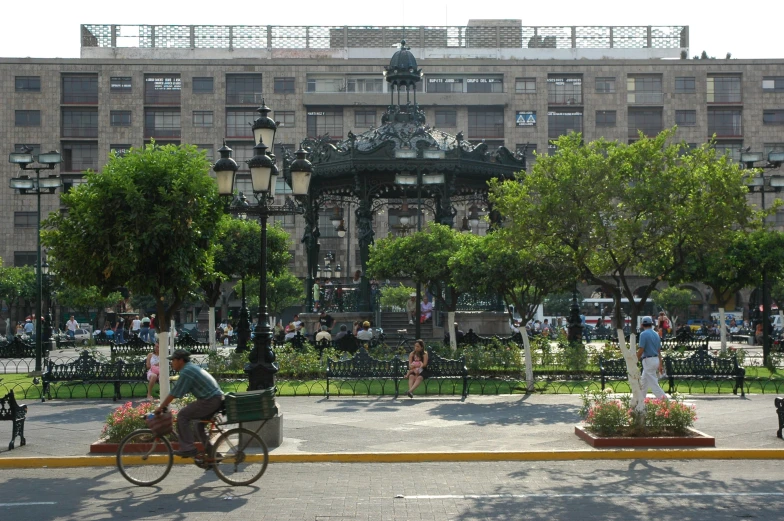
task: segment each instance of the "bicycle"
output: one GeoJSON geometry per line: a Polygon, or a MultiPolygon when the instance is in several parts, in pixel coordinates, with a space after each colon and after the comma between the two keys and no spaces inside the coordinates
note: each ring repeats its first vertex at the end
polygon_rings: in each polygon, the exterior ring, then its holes
{"type": "MultiPolygon", "coordinates": [[[[258,434],[269,419],[263,419],[258,429],[254,431],[239,426],[228,430],[221,428],[230,423],[222,418],[225,414],[225,410],[222,406],[213,416],[197,422],[209,426],[207,434],[209,440],[216,440],[204,447],[197,448],[198,452],[192,462],[198,467],[205,470],[212,469],[221,480],[232,486],[250,485],[262,477],[267,468],[269,457],[267,445],[258,434]]],[[[132,484],[139,486],[152,486],[163,480],[169,473],[173,465],[174,453],[170,442],[166,437],[157,435],[150,429],[145,428],[130,432],[120,443],[116,457],[116,464],[121,475],[132,484]]]]}

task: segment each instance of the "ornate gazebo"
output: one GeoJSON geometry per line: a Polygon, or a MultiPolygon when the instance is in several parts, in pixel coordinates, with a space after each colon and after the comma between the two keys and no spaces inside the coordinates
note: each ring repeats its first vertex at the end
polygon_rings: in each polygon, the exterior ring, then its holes
{"type": "MultiPolygon", "coordinates": [[[[436,222],[454,227],[455,203],[481,201],[487,206],[487,182],[491,179],[506,179],[525,169],[525,159],[503,147],[490,151],[485,143],[473,144],[465,140],[462,133],[451,135],[427,125],[424,112],[417,103],[416,92],[423,73],[404,40],[383,73],[390,87],[391,100],[379,127],[357,135],[350,131],[345,139],[336,143],[330,142],[329,136],[306,140],[301,144],[313,166],[313,173],[305,214],[306,228],[302,239],[307,253],[307,283],[308,309],[312,308],[312,286],[319,260],[319,209],[352,204],[355,210],[362,271],[358,311],[370,311],[370,282],[366,275],[370,247],[374,242],[373,215],[383,206],[406,209],[410,200],[427,205],[433,212],[436,222]]],[[[284,174],[288,176],[289,166],[294,159],[288,152],[284,160],[284,174]]],[[[421,229],[421,208],[415,216],[421,229]]],[[[498,216],[490,212],[491,221],[498,221],[498,216]]]]}

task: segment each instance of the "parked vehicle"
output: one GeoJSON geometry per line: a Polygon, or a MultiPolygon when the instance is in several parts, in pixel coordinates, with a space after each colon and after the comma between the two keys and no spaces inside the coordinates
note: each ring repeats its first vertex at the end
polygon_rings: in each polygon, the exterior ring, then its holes
{"type": "Polygon", "coordinates": [[[77,328],[74,333],[74,339],[77,345],[88,345],[89,340],[92,336],[89,330],[82,328],[77,328]]]}

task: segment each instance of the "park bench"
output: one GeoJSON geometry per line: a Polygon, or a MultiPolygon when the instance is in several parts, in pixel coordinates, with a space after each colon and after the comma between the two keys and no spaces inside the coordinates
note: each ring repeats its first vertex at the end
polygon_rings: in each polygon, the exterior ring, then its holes
{"type": "Polygon", "coordinates": [[[153,344],[145,342],[137,336],[130,338],[126,343],[118,343],[113,341],[109,343],[110,349],[110,357],[113,361],[118,356],[144,356],[153,351],[153,344]]]}
{"type": "Polygon", "coordinates": [[[678,349],[682,348],[688,351],[699,350],[707,350],[709,345],[709,340],[706,338],[694,338],[690,339],[678,338],[665,338],[662,342],[662,350],[674,349],[678,349]]]}
{"type": "Polygon", "coordinates": [[[734,380],[733,394],[737,394],[738,387],[741,391],[741,396],[745,396],[744,383],[745,369],[739,366],[736,354],[726,358],[711,355],[707,349],[699,349],[687,358],[678,358],[671,356],[666,356],[664,360],[669,386],[668,392],[672,393],[676,388],[675,379],[718,380],[734,380]]]}
{"type": "Polygon", "coordinates": [[[321,353],[328,348],[333,348],[339,351],[344,351],[352,354],[356,353],[359,348],[359,342],[353,334],[348,333],[339,339],[323,340],[316,342],[315,347],[321,353]]]}
{"type": "MultiPolygon", "coordinates": [[[[608,359],[600,358],[599,362],[600,370],[600,374],[601,390],[604,391],[606,382],[610,380],[628,380],[628,375],[627,366],[624,358],[608,359]]],[[[642,371],[641,365],[639,370],[642,371]]]]}
{"type": "Polygon", "coordinates": [[[120,388],[122,383],[147,383],[145,360],[127,363],[120,359],[108,362],[100,362],[87,351],[83,351],[75,361],[58,364],[50,359],[45,361],[45,369],[42,375],[42,403],[47,398],[51,399],[50,387],[51,383],[66,382],[81,382],[85,384],[101,384],[108,383],[114,386],[113,401],[121,398],[120,388]]]}
{"type": "MultiPolygon", "coordinates": [[[[18,337],[14,337],[11,341],[0,344],[0,358],[36,358],[36,347],[34,343],[29,343],[24,341],[18,337]]],[[[42,343],[42,356],[47,356],[49,351],[49,342],[42,343]]]]}
{"type": "MultiPolygon", "coordinates": [[[[330,394],[329,387],[330,379],[335,380],[392,380],[395,391],[395,399],[399,394],[399,385],[408,370],[408,362],[396,356],[390,360],[381,360],[371,357],[365,349],[359,349],[352,358],[337,360],[327,359],[327,388],[326,395],[328,399],[330,394]]],[[[466,398],[468,391],[468,374],[464,356],[457,359],[447,359],[429,350],[427,367],[429,375],[426,381],[460,378],[462,383],[461,397],[466,398]]]]}
{"type": "Polygon", "coordinates": [[[774,404],[776,408],[776,412],[778,417],[778,424],[777,437],[783,438],[784,424],[784,398],[778,397],[774,399],[774,404]]]}
{"type": "Polygon", "coordinates": [[[390,360],[382,360],[371,357],[365,349],[358,349],[352,358],[335,360],[327,358],[326,385],[326,397],[330,398],[330,380],[392,380],[394,387],[394,396],[397,397],[399,393],[399,383],[406,371],[406,365],[396,356],[390,360]]]}
{"type": "Polygon", "coordinates": [[[206,355],[213,351],[208,341],[206,342],[201,342],[186,332],[177,337],[175,344],[175,348],[180,349],[184,349],[188,351],[193,355],[206,355]]]}
{"type": "Polygon", "coordinates": [[[9,451],[14,449],[15,441],[17,435],[20,439],[20,446],[26,445],[26,440],[24,436],[24,424],[28,408],[25,404],[19,405],[16,401],[12,389],[7,395],[0,398],[0,421],[8,421],[12,422],[12,438],[8,446],[9,451]]]}
{"type": "Polygon", "coordinates": [[[511,344],[522,345],[522,333],[518,332],[508,336],[493,335],[491,336],[481,336],[474,332],[472,328],[457,341],[457,345],[481,345],[486,346],[492,344],[495,340],[502,345],[507,345],[511,344]]]}

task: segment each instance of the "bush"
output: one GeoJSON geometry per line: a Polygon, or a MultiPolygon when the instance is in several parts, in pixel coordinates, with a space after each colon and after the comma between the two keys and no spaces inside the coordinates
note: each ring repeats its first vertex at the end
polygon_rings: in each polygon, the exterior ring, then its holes
{"type": "Polygon", "coordinates": [[[686,406],[681,399],[674,397],[668,400],[664,398],[658,399],[646,398],[642,427],[637,426],[634,420],[634,414],[630,406],[631,395],[621,395],[617,397],[611,397],[609,392],[603,391],[588,391],[581,396],[583,404],[580,413],[588,430],[600,436],[639,436],[684,435],[697,419],[695,406],[686,406]]]}
{"type": "MultiPolygon", "coordinates": [[[[134,407],[132,402],[128,402],[112,411],[108,416],[101,432],[100,438],[104,441],[112,443],[119,443],[125,436],[138,429],[143,429],[147,427],[144,417],[154,411],[158,404],[155,402],[143,402],[134,407]]],[[[177,414],[178,410],[195,400],[191,395],[184,398],[175,400],[170,407],[173,415],[174,431],[166,437],[172,440],[176,440],[176,430],[177,414]]]]}

